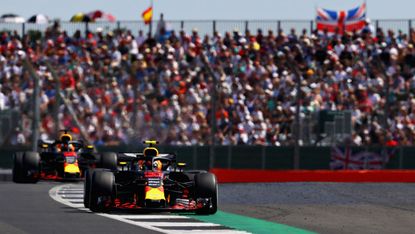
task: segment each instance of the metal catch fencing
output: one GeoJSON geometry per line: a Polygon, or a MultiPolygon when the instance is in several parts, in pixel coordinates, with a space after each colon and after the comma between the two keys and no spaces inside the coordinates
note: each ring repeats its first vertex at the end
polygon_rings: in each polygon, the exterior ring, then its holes
{"type": "MultiPolygon", "coordinates": [[[[211,35],[215,32],[221,33],[222,35],[226,32],[239,31],[243,34],[247,30],[255,34],[260,28],[265,34],[269,29],[275,33],[281,30],[288,34],[293,28],[298,34],[305,30],[309,33],[315,30],[316,24],[314,20],[165,20],[167,30],[174,30],[176,33],[182,30],[189,33],[194,29],[197,29],[200,35],[211,35]]],[[[77,23],[65,21],[59,22],[60,28],[68,33],[68,35],[72,35],[78,30],[83,34],[88,31],[94,32],[99,28],[105,33],[110,31],[119,30],[129,30],[133,35],[137,35],[141,29],[146,35],[149,26],[145,25],[143,21],[129,21],[77,23]]],[[[400,31],[407,35],[413,27],[415,20],[411,19],[393,19],[381,20],[372,20],[372,23],[375,28],[380,28],[384,30],[391,30],[397,33],[400,31]]],[[[21,36],[31,31],[45,32],[47,28],[53,25],[53,21],[49,25],[45,24],[23,23],[0,23],[0,31],[15,32],[21,36]]],[[[160,21],[153,21],[153,34],[160,21]]]]}
{"type": "Polygon", "coordinates": [[[14,141],[17,145],[17,143],[15,138],[16,130],[20,131],[21,125],[20,111],[11,109],[9,110],[4,110],[0,111],[0,147],[9,142],[13,144],[14,141]]]}

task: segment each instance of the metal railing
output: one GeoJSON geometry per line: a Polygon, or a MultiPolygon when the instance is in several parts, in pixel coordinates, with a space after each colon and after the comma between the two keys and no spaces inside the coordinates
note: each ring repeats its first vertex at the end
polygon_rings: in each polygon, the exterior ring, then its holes
{"type": "MultiPolygon", "coordinates": [[[[211,35],[216,31],[222,34],[226,32],[231,32],[237,30],[243,33],[248,30],[255,34],[260,28],[265,34],[269,29],[277,33],[280,29],[289,34],[291,29],[295,29],[298,34],[303,30],[307,30],[307,32],[312,32],[316,28],[316,24],[314,20],[166,20],[167,29],[178,32],[182,30],[188,33],[197,28],[200,35],[211,35]]],[[[116,30],[130,30],[133,35],[138,35],[138,30],[148,31],[148,25],[145,25],[143,21],[123,21],[111,22],[77,23],[62,21],[60,23],[61,30],[66,31],[70,36],[78,30],[84,33],[88,30],[93,32],[100,28],[105,32],[116,30]]],[[[372,23],[375,28],[380,28],[384,30],[393,30],[396,34],[399,30],[407,35],[415,23],[413,19],[399,19],[381,20],[372,20],[372,23]]],[[[49,25],[44,24],[22,23],[0,23],[0,31],[16,31],[19,35],[23,35],[30,31],[37,31],[44,32],[49,26],[53,25],[52,21],[49,25]]],[[[158,21],[153,21],[153,25],[157,26],[158,21]]],[[[157,27],[153,27],[153,34],[157,27]]]]}
{"type": "Polygon", "coordinates": [[[0,113],[0,147],[9,142],[13,142],[14,140],[10,138],[16,137],[14,136],[16,128],[19,128],[21,124],[20,122],[21,118],[20,119],[21,114],[20,111],[12,109],[8,109],[10,110],[1,110],[0,113]]]}

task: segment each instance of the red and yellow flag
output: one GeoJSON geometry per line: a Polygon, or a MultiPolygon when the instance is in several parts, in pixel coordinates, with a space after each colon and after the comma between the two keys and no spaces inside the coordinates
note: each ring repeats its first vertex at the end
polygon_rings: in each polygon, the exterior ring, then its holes
{"type": "Polygon", "coordinates": [[[153,10],[152,6],[148,8],[142,13],[142,17],[143,19],[145,24],[149,24],[152,20],[153,10]]]}

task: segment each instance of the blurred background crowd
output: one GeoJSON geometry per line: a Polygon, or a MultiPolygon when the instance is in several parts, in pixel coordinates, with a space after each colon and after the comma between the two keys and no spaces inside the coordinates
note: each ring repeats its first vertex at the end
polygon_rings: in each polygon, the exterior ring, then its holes
{"type": "Polygon", "coordinates": [[[49,61],[57,72],[63,96],[72,106],[78,119],[91,141],[98,145],[111,145],[132,143],[146,139],[156,139],[166,144],[177,145],[208,145],[214,139],[216,144],[228,145],[247,144],[280,146],[294,144],[293,125],[296,112],[296,94],[300,90],[300,118],[308,116],[323,110],[351,110],[353,130],[351,140],[355,145],[412,145],[415,139],[415,34],[413,30],[406,34],[374,28],[369,24],[362,32],[339,35],[320,34],[311,32],[260,30],[253,32],[236,30],[222,34],[217,32],[212,35],[199,35],[197,28],[190,32],[167,31],[164,24],[159,24],[153,37],[144,32],[116,31],[104,32],[100,28],[92,32],[68,35],[57,23],[47,29],[39,39],[27,34],[21,38],[16,32],[0,34],[0,110],[15,109],[21,111],[22,123],[10,143],[27,143],[31,136],[32,107],[34,83],[29,71],[23,67],[23,58],[30,58],[40,79],[41,140],[54,138],[55,123],[61,129],[70,129],[77,136],[81,130],[64,104],[60,106],[58,123],[54,122],[53,109],[56,96],[56,81],[43,61],[49,61]],[[212,98],[215,102],[216,112],[214,119],[216,126],[215,136],[211,138],[212,124],[212,98]],[[202,60],[205,55],[215,76],[202,60]],[[292,67],[293,63],[301,76],[300,81],[292,67]],[[297,81],[302,86],[298,90],[297,81]]]}

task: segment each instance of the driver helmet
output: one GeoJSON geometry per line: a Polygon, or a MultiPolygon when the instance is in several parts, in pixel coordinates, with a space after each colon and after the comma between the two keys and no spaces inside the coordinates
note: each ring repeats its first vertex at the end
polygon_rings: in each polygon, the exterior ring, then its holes
{"type": "Polygon", "coordinates": [[[149,144],[149,146],[144,149],[143,154],[145,157],[150,158],[158,156],[159,153],[157,149],[153,146],[159,142],[152,140],[147,140],[142,143],[147,144],[149,144]]]}
{"type": "Polygon", "coordinates": [[[66,133],[65,133],[61,135],[60,138],[61,142],[67,144],[72,140],[72,136],[70,134],[66,133]]]}
{"type": "Polygon", "coordinates": [[[159,154],[157,149],[153,147],[148,147],[144,149],[143,154],[146,157],[155,157],[159,155],[157,154],[159,154]]]}

